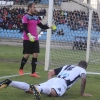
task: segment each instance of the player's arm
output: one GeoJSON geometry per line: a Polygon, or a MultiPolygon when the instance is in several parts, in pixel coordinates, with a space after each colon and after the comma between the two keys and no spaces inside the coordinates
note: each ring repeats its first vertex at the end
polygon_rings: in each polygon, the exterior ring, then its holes
{"type": "Polygon", "coordinates": [[[27,35],[29,33],[28,26],[27,22],[28,24],[28,20],[26,16],[27,15],[23,16],[22,20],[23,28],[23,29],[27,35]]]}
{"type": "Polygon", "coordinates": [[[85,94],[84,92],[86,85],[86,74],[82,73],[84,74],[81,74],[81,88],[80,92],[81,96],[93,96],[90,94],[85,94]]]}
{"type": "Polygon", "coordinates": [[[82,73],[84,74],[81,74],[81,92],[80,90],[82,96],[84,93],[85,88],[86,84],[86,74],[82,73]]]}
{"type": "Polygon", "coordinates": [[[37,24],[41,29],[48,29],[51,28],[46,25],[43,25],[41,22],[37,24]]]}
{"type": "Polygon", "coordinates": [[[62,68],[62,67],[58,68],[57,68],[49,71],[48,74],[48,79],[51,79],[54,75],[58,75],[62,68]]]}
{"type": "Polygon", "coordinates": [[[50,79],[55,75],[55,71],[54,70],[50,70],[48,73],[48,79],[50,79]]]}
{"type": "Polygon", "coordinates": [[[28,28],[28,27],[27,23],[23,23],[23,29],[27,35],[29,33],[28,28]]]}

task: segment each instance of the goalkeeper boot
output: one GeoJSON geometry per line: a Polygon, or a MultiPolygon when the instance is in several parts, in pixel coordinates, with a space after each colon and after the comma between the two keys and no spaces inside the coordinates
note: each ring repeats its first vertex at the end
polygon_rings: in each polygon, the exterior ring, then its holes
{"type": "Polygon", "coordinates": [[[33,77],[40,78],[40,77],[35,71],[32,75],[31,73],[31,77],[33,77]]]}
{"type": "Polygon", "coordinates": [[[0,82],[0,89],[5,88],[9,85],[12,81],[8,79],[3,80],[5,81],[0,82]]]}
{"type": "Polygon", "coordinates": [[[41,95],[39,91],[37,89],[32,83],[30,86],[31,91],[32,90],[36,100],[40,100],[41,99],[41,95]]]}
{"type": "Polygon", "coordinates": [[[21,69],[20,68],[19,73],[20,76],[24,75],[24,73],[23,69],[21,69]]]}

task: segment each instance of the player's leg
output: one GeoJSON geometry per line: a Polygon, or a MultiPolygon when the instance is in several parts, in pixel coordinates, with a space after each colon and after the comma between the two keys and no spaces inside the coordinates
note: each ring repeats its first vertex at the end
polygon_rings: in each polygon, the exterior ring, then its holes
{"type": "Polygon", "coordinates": [[[65,92],[67,88],[67,85],[64,79],[58,78],[52,83],[51,90],[51,91],[50,95],[53,96],[62,96],[65,92]]]}
{"type": "Polygon", "coordinates": [[[58,78],[53,78],[49,80],[48,81],[43,83],[36,86],[35,85],[36,90],[40,92],[41,93],[52,96],[62,96],[65,92],[67,88],[67,86],[65,82],[65,80],[58,78]]]}
{"type": "Polygon", "coordinates": [[[47,87],[50,86],[50,82],[51,83],[49,79],[49,81],[42,83],[38,85],[34,85],[32,84],[31,83],[30,88],[33,92],[33,94],[34,94],[36,99],[39,100],[40,100],[41,96],[41,92],[42,93],[49,95],[51,92],[51,88],[47,87]]]}
{"type": "Polygon", "coordinates": [[[36,100],[40,100],[40,95],[41,97],[40,92],[38,92],[34,86],[35,85],[30,85],[24,82],[14,81],[12,81],[8,79],[7,79],[1,82],[0,83],[0,89],[5,88],[8,86],[12,87],[23,90],[24,91],[27,93],[31,93],[35,95],[36,100]]]}
{"type": "MultiPolygon", "coordinates": [[[[36,90],[37,90],[41,93],[45,94],[50,95],[51,91],[51,87],[49,87],[53,84],[52,83],[55,79],[56,78],[51,78],[53,79],[50,79],[47,81],[38,85],[35,85],[36,90]]],[[[31,88],[31,90],[32,90],[32,89],[31,88]]]]}
{"type": "MultiPolygon", "coordinates": [[[[30,91],[30,85],[24,82],[14,81],[9,80],[11,79],[5,79],[4,81],[0,82],[0,89],[4,88],[8,86],[20,89],[26,92],[26,91],[30,91]]],[[[31,90],[31,92],[32,92],[32,91],[31,90]]]]}
{"type": "Polygon", "coordinates": [[[24,66],[26,63],[30,55],[30,47],[29,49],[30,45],[30,41],[28,41],[24,40],[23,43],[23,53],[24,55],[21,61],[20,67],[19,70],[19,75],[24,75],[24,71],[23,70],[24,66]]]}
{"type": "Polygon", "coordinates": [[[0,82],[0,89],[7,87],[12,81],[8,79],[5,80],[0,82]]]}
{"type": "Polygon", "coordinates": [[[32,71],[31,76],[34,77],[35,77],[39,78],[40,76],[36,73],[36,69],[37,63],[38,53],[40,52],[39,43],[40,42],[36,41],[32,43],[32,47],[34,48],[31,48],[31,53],[33,57],[32,58],[31,64],[32,68],[32,71]]]}
{"type": "Polygon", "coordinates": [[[34,92],[33,93],[35,97],[36,100],[40,100],[41,96],[41,94],[39,90],[38,91],[37,87],[32,84],[30,86],[30,90],[34,92]]]}

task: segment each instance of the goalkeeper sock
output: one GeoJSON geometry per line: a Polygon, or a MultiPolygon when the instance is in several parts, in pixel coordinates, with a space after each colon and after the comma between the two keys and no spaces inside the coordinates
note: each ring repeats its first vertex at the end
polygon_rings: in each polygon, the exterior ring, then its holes
{"type": "Polygon", "coordinates": [[[32,68],[32,74],[35,72],[37,64],[37,58],[34,58],[33,56],[31,64],[32,68]]]}
{"type": "Polygon", "coordinates": [[[28,60],[23,57],[21,61],[21,64],[20,69],[24,69],[23,68],[27,61],[28,60]]]}

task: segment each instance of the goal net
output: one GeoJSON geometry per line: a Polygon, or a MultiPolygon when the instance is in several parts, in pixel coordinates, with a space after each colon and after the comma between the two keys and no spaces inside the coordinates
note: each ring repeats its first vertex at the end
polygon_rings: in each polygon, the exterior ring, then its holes
{"type": "MultiPolygon", "coordinates": [[[[48,21],[49,21],[48,25],[52,24],[50,22],[52,19],[52,23],[54,23],[57,27],[57,29],[52,31],[48,30],[47,34],[46,51],[45,66],[45,70],[51,69],[53,68],[60,67],[67,64],[76,64],[81,60],[86,60],[89,64],[87,71],[91,73],[95,73],[99,74],[100,70],[99,66],[100,64],[100,24],[98,12],[99,8],[99,7],[96,6],[100,4],[96,2],[98,1],[96,0],[95,0],[92,2],[87,3],[87,2],[80,0],[63,0],[66,2],[62,2],[60,6],[53,5],[53,18],[50,20],[50,16],[48,14],[49,18],[48,21]],[[98,7],[98,11],[97,9],[98,7]]],[[[49,7],[50,5],[50,1],[52,5],[52,0],[49,0],[49,7]]],[[[52,11],[52,8],[50,11],[48,12],[52,11]]],[[[50,9],[50,7],[48,8],[50,9]]]]}

